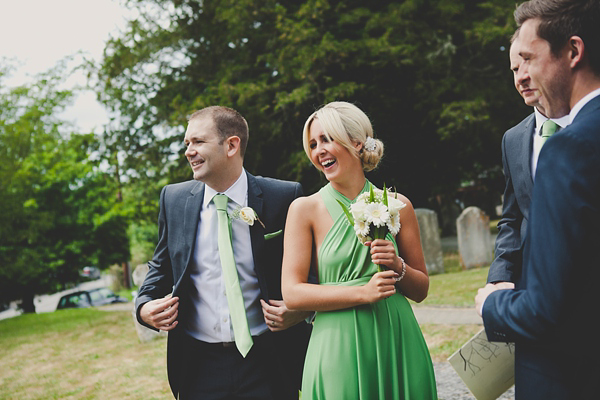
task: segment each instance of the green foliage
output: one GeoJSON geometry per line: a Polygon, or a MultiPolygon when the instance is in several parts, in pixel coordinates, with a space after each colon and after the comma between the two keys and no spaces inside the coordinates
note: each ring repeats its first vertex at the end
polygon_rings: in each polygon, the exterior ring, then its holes
{"type": "Polygon", "coordinates": [[[307,117],[320,105],[335,100],[353,101],[370,115],[377,135],[386,145],[386,158],[370,178],[377,185],[388,181],[420,206],[427,206],[434,195],[455,193],[461,182],[488,175],[489,189],[499,195],[502,188],[499,142],[504,131],[528,112],[514,91],[508,64],[509,38],[515,28],[512,18],[514,2],[506,0],[461,2],[457,0],[351,1],[306,0],[302,1],[188,1],[129,0],[129,6],[143,10],[141,17],[131,22],[123,35],[108,42],[102,67],[96,71],[98,96],[120,116],[120,141],[130,143],[140,153],[130,153],[137,162],[152,154],[152,162],[146,162],[144,169],[172,182],[191,178],[187,163],[171,159],[169,149],[180,149],[187,115],[197,109],[218,103],[239,110],[249,121],[251,136],[245,163],[250,172],[301,181],[309,194],[323,183],[304,155],[301,143],[302,127],[307,117]]]}
{"type": "MultiPolygon", "coordinates": [[[[58,88],[67,72],[60,63],[56,68],[41,76],[35,84],[12,88],[0,87],[0,156],[3,161],[0,165],[0,180],[2,191],[0,200],[0,302],[22,299],[25,311],[34,311],[32,295],[60,289],[79,279],[78,271],[85,265],[97,265],[100,269],[129,256],[125,214],[111,198],[111,188],[93,155],[98,149],[97,139],[92,134],[80,135],[69,133],[70,127],[57,117],[71,99],[73,92],[58,88]]],[[[6,66],[1,76],[10,72],[6,66]]]]}

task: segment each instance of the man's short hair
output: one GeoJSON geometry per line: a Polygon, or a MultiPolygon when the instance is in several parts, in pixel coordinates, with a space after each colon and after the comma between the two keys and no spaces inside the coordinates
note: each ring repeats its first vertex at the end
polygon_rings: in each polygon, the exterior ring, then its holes
{"type": "Polygon", "coordinates": [[[600,0],[530,0],[518,6],[514,13],[515,21],[519,27],[526,21],[530,19],[540,19],[537,33],[539,37],[549,42],[551,50],[554,56],[558,56],[571,36],[579,36],[585,44],[585,53],[592,69],[596,75],[600,77],[600,0]]]}
{"type": "Polygon", "coordinates": [[[197,119],[208,117],[212,118],[221,143],[228,138],[232,136],[236,136],[240,138],[240,153],[242,157],[244,157],[246,150],[249,137],[249,130],[247,122],[241,114],[235,110],[224,106],[210,106],[194,112],[189,118],[188,122],[197,119]]]}

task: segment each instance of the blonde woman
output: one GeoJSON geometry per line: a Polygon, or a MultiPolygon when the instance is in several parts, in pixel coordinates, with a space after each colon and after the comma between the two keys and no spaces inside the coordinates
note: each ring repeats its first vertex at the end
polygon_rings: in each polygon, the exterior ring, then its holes
{"type": "Polygon", "coordinates": [[[361,244],[337,200],[349,207],[359,194],[369,190],[370,184],[364,173],[376,167],[383,154],[383,143],[374,137],[371,124],[367,116],[357,107],[347,102],[332,102],[313,113],[304,124],[303,141],[306,154],[317,169],[325,175],[329,183],[316,194],[296,199],[290,207],[285,229],[282,287],[285,304],[291,309],[317,311],[304,369],[302,391],[302,400],[321,399],[437,399],[435,379],[430,355],[407,298],[420,302],[427,296],[429,281],[421,248],[417,220],[411,202],[401,194],[397,197],[407,205],[400,212],[401,229],[395,237],[391,236],[361,244]],[[307,283],[311,268],[318,277],[319,284],[307,283]],[[382,272],[378,272],[378,265],[384,267],[382,272]]]}

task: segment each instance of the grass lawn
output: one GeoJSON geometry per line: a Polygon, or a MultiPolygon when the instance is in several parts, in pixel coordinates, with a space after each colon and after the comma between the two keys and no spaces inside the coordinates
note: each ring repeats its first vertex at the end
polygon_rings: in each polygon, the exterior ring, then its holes
{"type": "MultiPolygon", "coordinates": [[[[430,276],[430,284],[428,296],[420,305],[431,306],[474,307],[474,299],[478,289],[484,286],[486,283],[489,267],[484,268],[478,268],[457,272],[449,272],[442,274],[430,276]]],[[[446,265],[447,257],[444,260],[446,265]]]]}
{"type": "Polygon", "coordinates": [[[130,312],[109,312],[92,309],[72,310],[62,310],[51,313],[24,315],[0,321],[0,399],[165,399],[171,397],[166,376],[166,340],[159,340],[144,344],[139,343],[130,312]]]}
{"type": "Polygon", "coordinates": [[[482,325],[447,325],[425,324],[420,326],[429,349],[431,357],[434,363],[439,362],[444,362],[462,346],[466,342],[473,336],[483,328],[482,325]]]}
{"type": "MultiPolygon", "coordinates": [[[[74,309],[40,314],[24,315],[0,321],[0,399],[165,399],[172,398],[166,377],[166,340],[161,338],[149,343],[139,343],[131,314],[123,311],[110,312],[93,309],[74,309]]],[[[446,271],[461,271],[432,276],[429,296],[421,305],[447,307],[473,307],[473,299],[477,289],[485,284],[488,268],[463,271],[453,263],[457,264],[458,256],[450,254],[445,257],[446,271]]],[[[481,329],[481,325],[443,325],[427,324],[421,326],[434,362],[443,362],[473,335],[481,329]]]]}
{"type": "MultiPolygon", "coordinates": [[[[474,298],[478,289],[485,285],[488,273],[490,267],[465,270],[460,266],[458,253],[444,254],[444,266],[447,273],[431,276],[428,296],[422,303],[416,304],[416,307],[422,306],[439,307],[463,307],[467,308],[474,307],[474,298]]],[[[482,325],[449,325],[425,324],[421,327],[434,362],[440,362],[444,361],[472,336],[482,329],[482,325]]]]}

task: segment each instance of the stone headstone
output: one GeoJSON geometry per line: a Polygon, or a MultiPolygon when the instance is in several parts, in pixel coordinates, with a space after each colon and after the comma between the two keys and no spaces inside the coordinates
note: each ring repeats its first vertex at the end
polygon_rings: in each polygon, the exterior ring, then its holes
{"type": "Polygon", "coordinates": [[[432,210],[421,208],[416,208],[415,213],[418,221],[420,234],[421,243],[424,255],[427,270],[429,274],[435,274],[444,273],[443,256],[437,214],[432,210]]]}
{"type": "MultiPolygon", "coordinates": [[[[137,320],[136,314],[136,310],[134,308],[133,315],[134,323],[139,340],[143,343],[159,338],[167,336],[167,332],[163,331],[155,331],[144,326],[140,324],[137,320]]],[[[137,265],[132,274],[133,281],[136,286],[141,286],[147,274],[149,269],[147,264],[141,264],[137,265]]]]}
{"type": "Polygon", "coordinates": [[[140,264],[135,267],[135,268],[132,274],[133,283],[137,286],[141,286],[149,270],[149,269],[147,264],[140,264]]]}
{"type": "Polygon", "coordinates": [[[489,218],[481,209],[472,206],[465,209],[456,221],[457,229],[458,246],[461,263],[466,269],[488,265],[492,262],[491,241],[491,235],[489,225],[489,218]]]}
{"type": "Polygon", "coordinates": [[[139,340],[143,343],[148,342],[154,340],[158,338],[167,337],[168,332],[164,331],[155,331],[144,326],[140,324],[137,320],[136,316],[136,312],[134,309],[133,314],[134,323],[139,340]]]}

